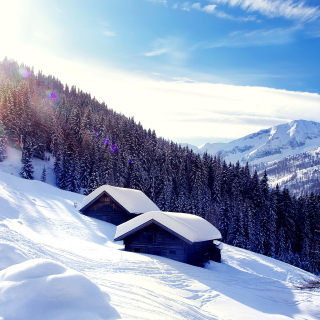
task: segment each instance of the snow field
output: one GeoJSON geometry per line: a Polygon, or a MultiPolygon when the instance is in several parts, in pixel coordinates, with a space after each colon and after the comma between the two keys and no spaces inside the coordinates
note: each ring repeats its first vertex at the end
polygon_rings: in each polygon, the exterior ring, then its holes
{"type": "Polygon", "coordinates": [[[42,182],[24,180],[0,171],[0,261],[5,261],[0,272],[0,319],[87,319],[112,319],[118,316],[124,319],[246,319],[250,320],[279,319],[299,319],[303,320],[320,319],[320,292],[302,292],[294,287],[302,277],[309,278],[311,274],[276,260],[244,250],[225,245],[222,254],[222,264],[212,262],[204,269],[188,265],[161,257],[125,252],[121,243],[112,242],[117,228],[110,224],[83,216],[74,206],[74,202],[81,203],[84,196],[60,190],[42,182]]]}

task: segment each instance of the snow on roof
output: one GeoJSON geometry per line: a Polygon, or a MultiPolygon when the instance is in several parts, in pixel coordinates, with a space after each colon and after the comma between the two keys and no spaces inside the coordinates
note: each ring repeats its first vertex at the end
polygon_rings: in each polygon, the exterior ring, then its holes
{"type": "Polygon", "coordinates": [[[149,222],[155,222],[160,224],[169,229],[178,235],[190,242],[198,242],[212,240],[221,238],[221,234],[218,229],[203,218],[191,214],[170,212],[153,211],[142,214],[118,226],[116,232],[114,240],[121,240],[130,233],[132,233],[141,227],[145,226],[149,222]]]}
{"type": "Polygon", "coordinates": [[[103,185],[95,190],[87,196],[83,200],[80,210],[81,211],[102,194],[105,192],[109,195],[119,204],[130,213],[139,214],[144,213],[150,211],[160,210],[153,201],[149,199],[142,191],[126,188],[115,187],[108,185],[103,185]]]}

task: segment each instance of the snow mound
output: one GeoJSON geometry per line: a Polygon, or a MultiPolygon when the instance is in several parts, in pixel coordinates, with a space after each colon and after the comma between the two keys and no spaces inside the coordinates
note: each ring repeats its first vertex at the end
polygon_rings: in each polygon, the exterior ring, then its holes
{"type": "Polygon", "coordinates": [[[11,245],[10,244],[0,243],[0,258],[1,256],[0,263],[0,270],[6,269],[7,268],[13,265],[21,263],[27,260],[28,260],[18,249],[11,245]]]}
{"type": "Polygon", "coordinates": [[[144,227],[148,223],[157,222],[162,225],[191,242],[198,242],[212,240],[221,238],[221,234],[217,228],[203,218],[193,215],[184,213],[180,213],[156,211],[151,211],[136,217],[118,226],[116,231],[115,240],[122,240],[126,235],[132,231],[136,231],[140,227],[144,227]]]}
{"type": "Polygon", "coordinates": [[[109,305],[110,299],[109,295],[101,291],[99,287],[83,275],[56,262],[43,259],[34,259],[10,267],[0,272],[0,312],[3,319],[31,319],[35,320],[52,319],[67,319],[88,320],[117,319],[121,318],[117,311],[109,305]]]}
{"type": "Polygon", "coordinates": [[[83,199],[82,205],[80,211],[86,207],[94,200],[104,193],[106,193],[111,196],[114,200],[127,210],[129,213],[138,214],[144,213],[150,211],[156,211],[160,210],[153,201],[146,196],[142,191],[133,189],[125,188],[115,187],[108,185],[103,185],[95,190],[83,199]]]}

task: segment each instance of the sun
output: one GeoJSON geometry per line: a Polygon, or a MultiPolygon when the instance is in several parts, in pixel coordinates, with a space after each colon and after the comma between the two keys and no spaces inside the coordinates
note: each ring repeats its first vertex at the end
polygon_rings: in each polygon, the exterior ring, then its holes
{"type": "Polygon", "coordinates": [[[0,46],[2,53],[5,49],[6,53],[8,49],[15,46],[19,43],[19,32],[23,26],[22,21],[24,9],[26,5],[23,1],[17,0],[9,0],[11,1],[4,0],[0,0],[0,46]]]}

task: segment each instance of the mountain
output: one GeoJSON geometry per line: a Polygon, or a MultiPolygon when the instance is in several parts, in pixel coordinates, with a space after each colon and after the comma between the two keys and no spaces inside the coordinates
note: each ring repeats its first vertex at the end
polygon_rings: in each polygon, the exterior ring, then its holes
{"type": "Polygon", "coordinates": [[[320,147],[295,155],[286,157],[280,160],[267,163],[262,163],[251,166],[251,171],[256,170],[261,177],[266,169],[269,179],[269,183],[271,187],[276,187],[277,183],[282,188],[284,187],[290,190],[291,193],[297,196],[311,192],[318,193],[320,192],[320,186],[319,182],[320,178],[320,147]]]}
{"type": "Polygon", "coordinates": [[[114,243],[115,226],[80,214],[77,206],[83,201],[83,195],[62,190],[42,182],[22,179],[0,171],[0,314],[3,319],[29,320],[48,319],[90,319],[94,320],[111,319],[215,319],[259,319],[263,320],[274,319],[301,319],[312,320],[319,319],[320,293],[299,290],[295,286],[302,278],[311,279],[316,277],[311,274],[282,262],[246,250],[224,245],[221,264],[212,262],[203,269],[174,261],[166,258],[123,251],[123,243],[114,243]]]}
{"type": "Polygon", "coordinates": [[[277,161],[289,156],[296,155],[313,149],[320,146],[320,123],[312,121],[300,120],[296,120],[289,123],[283,124],[259,131],[228,143],[207,143],[200,147],[188,145],[190,149],[201,154],[206,153],[213,155],[220,155],[225,159],[228,164],[230,162],[235,163],[238,161],[244,163],[248,162],[253,165],[263,162],[277,161]]]}

